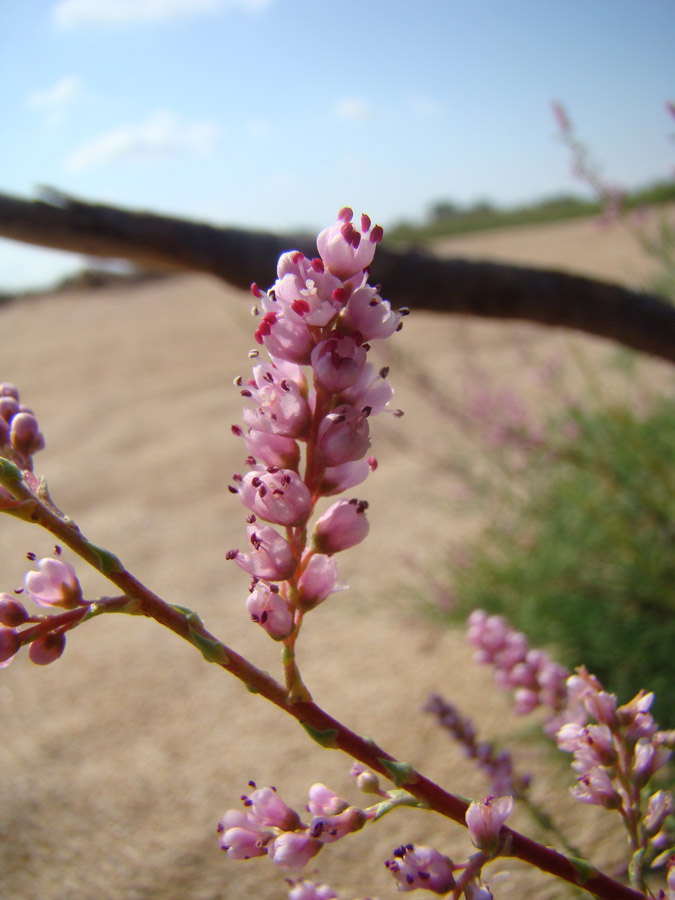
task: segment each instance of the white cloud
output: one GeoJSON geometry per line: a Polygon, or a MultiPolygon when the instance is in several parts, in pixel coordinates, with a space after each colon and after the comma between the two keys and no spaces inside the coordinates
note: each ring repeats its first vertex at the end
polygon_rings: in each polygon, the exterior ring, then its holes
{"type": "Polygon", "coordinates": [[[335,114],[342,119],[353,121],[365,121],[371,117],[371,109],[367,102],[361,98],[355,97],[344,98],[336,102],[334,109],[335,114]]]}
{"type": "Polygon", "coordinates": [[[75,75],[65,75],[48,88],[30,93],[26,98],[26,102],[29,107],[45,113],[50,121],[58,121],[62,120],[67,109],[83,95],[82,83],[75,75]]]}
{"type": "Polygon", "coordinates": [[[240,10],[248,12],[261,12],[275,0],[58,0],[52,11],[52,19],[58,27],[67,28],[90,25],[99,26],[140,24],[202,15],[214,15],[233,10],[240,10]]]}
{"type": "Polygon", "coordinates": [[[211,121],[184,121],[170,111],[159,110],[152,113],[144,122],[134,125],[127,125],[105,133],[85,143],[68,158],[67,165],[74,170],[83,170],[118,161],[147,161],[186,151],[203,155],[214,153],[219,140],[219,126],[211,121]]]}

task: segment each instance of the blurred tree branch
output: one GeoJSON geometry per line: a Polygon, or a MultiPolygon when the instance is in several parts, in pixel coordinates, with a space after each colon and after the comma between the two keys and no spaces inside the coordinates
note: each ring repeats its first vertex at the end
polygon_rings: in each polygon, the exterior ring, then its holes
{"type": "MultiPolygon", "coordinates": [[[[396,306],[491,318],[524,320],[551,326],[561,326],[608,338],[635,349],[675,363],[675,307],[661,298],[592,279],[549,270],[456,259],[441,259],[421,251],[399,252],[380,247],[372,267],[372,280],[386,284],[385,296],[396,306]]],[[[128,260],[141,268],[164,271],[193,271],[213,274],[234,286],[247,289],[253,280],[267,286],[276,278],[276,261],[281,253],[293,247],[312,257],[316,255],[315,240],[299,235],[279,235],[228,228],[86,202],[47,188],[42,191],[42,199],[30,201],[0,193],[0,237],[93,256],[128,260]]]]}

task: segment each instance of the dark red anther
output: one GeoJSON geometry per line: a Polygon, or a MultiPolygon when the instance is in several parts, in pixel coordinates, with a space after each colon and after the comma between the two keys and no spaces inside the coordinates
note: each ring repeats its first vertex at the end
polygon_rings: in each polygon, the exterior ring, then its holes
{"type": "Polygon", "coordinates": [[[377,224],[371,231],[369,238],[372,243],[381,243],[383,236],[383,228],[377,224]]]}
{"type": "Polygon", "coordinates": [[[320,273],[324,273],[325,269],[323,261],[319,258],[313,258],[311,261],[311,266],[314,271],[320,273]]]}
{"type": "Polygon", "coordinates": [[[361,231],[365,233],[369,231],[371,227],[371,220],[369,216],[365,214],[361,214],[361,231]]]}

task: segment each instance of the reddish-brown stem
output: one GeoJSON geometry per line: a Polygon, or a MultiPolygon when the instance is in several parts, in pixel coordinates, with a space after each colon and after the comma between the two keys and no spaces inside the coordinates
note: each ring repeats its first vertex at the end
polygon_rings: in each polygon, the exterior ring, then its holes
{"type": "MultiPolygon", "coordinates": [[[[135,578],[116,557],[88,541],[73,522],[63,519],[25,486],[16,467],[0,458],[0,482],[22,503],[10,513],[42,526],[109,579],[130,599],[137,601],[133,611],[151,618],[168,628],[200,650],[207,660],[216,663],[242,681],[249,691],[259,694],[296,719],[314,740],[327,748],[338,749],[404,788],[427,807],[465,827],[466,801],[446,791],[407,764],[400,762],[370,739],[356,734],[311,701],[292,702],[283,686],[208,632],[195,614],[187,610],[167,604],[135,578]]],[[[555,850],[538,843],[504,826],[502,836],[510,854],[556,877],[578,886],[603,900],[644,900],[645,895],[604,875],[581,861],[574,861],[555,850]]]]}

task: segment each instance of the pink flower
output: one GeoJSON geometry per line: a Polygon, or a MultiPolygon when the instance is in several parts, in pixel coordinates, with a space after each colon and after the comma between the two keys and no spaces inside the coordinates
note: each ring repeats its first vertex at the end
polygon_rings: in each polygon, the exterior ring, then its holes
{"type": "Polygon", "coordinates": [[[341,813],[350,805],[331,790],[324,783],[316,783],[309,788],[309,801],[307,805],[307,810],[314,816],[328,816],[341,813]]]}
{"type": "Polygon", "coordinates": [[[304,611],[312,609],[327,598],[330,594],[346,589],[346,586],[338,585],[338,571],[336,563],[331,557],[320,554],[313,554],[298,581],[298,607],[304,611]]]}
{"type": "Polygon", "coordinates": [[[274,835],[270,832],[266,833],[251,822],[244,811],[232,809],[227,811],[218,826],[221,849],[232,859],[247,859],[267,855],[267,845],[274,835]]]}
{"type": "Polygon", "coordinates": [[[339,278],[346,280],[370,265],[374,257],[376,246],[382,239],[382,230],[380,226],[371,227],[371,220],[365,214],[361,218],[361,230],[357,231],[352,223],[353,211],[346,207],[341,210],[335,223],[322,231],[317,238],[317,246],[321,257],[328,270],[339,278]]]}
{"type": "Polygon", "coordinates": [[[305,831],[293,831],[283,833],[276,838],[270,851],[270,855],[275,863],[282,868],[292,870],[302,869],[322,848],[322,844],[305,831]]]}
{"type": "Polygon", "coordinates": [[[263,582],[258,582],[253,587],[246,601],[246,607],[253,621],[265,629],[274,640],[281,640],[287,637],[292,633],[294,626],[294,616],[293,611],[289,604],[279,593],[263,582]]]}
{"type": "Polygon", "coordinates": [[[342,298],[343,285],[340,279],[326,271],[321,260],[317,259],[311,261],[298,251],[292,251],[282,255],[279,260],[277,269],[278,277],[273,289],[276,298],[291,307],[298,315],[302,316],[307,325],[325,327],[335,318],[342,307],[342,298]]]}
{"type": "Polygon", "coordinates": [[[385,861],[385,866],[393,876],[397,883],[398,890],[406,892],[422,888],[438,894],[447,894],[455,885],[452,861],[430,846],[409,844],[395,849],[393,853],[393,858],[385,861]]]}
{"type": "Polygon", "coordinates": [[[582,802],[594,805],[599,805],[609,809],[619,808],[622,804],[621,798],[615,789],[611,777],[605,769],[597,767],[582,775],[578,780],[577,785],[571,788],[571,792],[574,797],[582,802]]]}
{"type": "Polygon", "coordinates": [[[399,329],[402,318],[402,313],[392,310],[390,303],[380,297],[375,288],[371,287],[364,282],[362,286],[356,289],[350,296],[344,311],[339,320],[339,326],[351,331],[360,333],[365,341],[388,338],[399,329]]]}
{"type": "Polygon", "coordinates": [[[319,426],[317,440],[317,446],[322,456],[326,466],[338,466],[344,463],[362,458],[367,452],[370,445],[368,417],[370,411],[359,410],[346,404],[337,407],[322,420],[319,426]]]}
{"type": "Polygon", "coordinates": [[[236,487],[232,488],[238,495],[241,502],[257,516],[272,523],[289,526],[297,526],[305,523],[311,514],[313,507],[312,497],[306,485],[295,471],[270,466],[266,470],[261,467],[257,467],[243,477],[235,476],[236,487]]]}
{"type": "Polygon", "coordinates": [[[275,299],[273,293],[269,295],[257,294],[262,304],[263,314],[255,334],[255,339],[259,344],[263,344],[271,356],[300,365],[309,364],[310,354],[314,344],[314,340],[306,322],[291,306],[275,299]]]}
{"type": "Polygon", "coordinates": [[[83,604],[81,588],[74,569],[71,565],[59,559],[51,558],[42,558],[37,563],[37,571],[31,571],[26,574],[24,581],[24,585],[27,592],[36,603],[44,607],[57,606],[67,609],[73,609],[83,604]]]}
{"type": "Polygon", "coordinates": [[[257,578],[269,581],[281,581],[290,578],[295,570],[296,564],[290,544],[271,526],[262,526],[250,525],[247,529],[249,542],[253,548],[249,553],[244,554],[236,549],[228,551],[226,559],[233,559],[245,571],[257,578]]]}
{"type": "Polygon", "coordinates": [[[374,468],[368,459],[359,459],[336,466],[326,468],[321,485],[321,496],[330,496],[338,494],[363,482],[374,468]]]}
{"type": "Polygon", "coordinates": [[[309,833],[322,844],[331,843],[362,829],[366,822],[366,815],[364,811],[353,806],[349,807],[340,813],[314,817],[309,827],[309,833]]]}
{"type": "Polygon", "coordinates": [[[303,880],[295,882],[291,888],[288,895],[288,900],[337,900],[337,894],[326,884],[317,884],[317,883],[303,880]]]}
{"type": "Polygon", "coordinates": [[[283,801],[273,787],[256,788],[250,795],[242,798],[247,812],[247,816],[251,822],[259,827],[274,827],[283,831],[294,830],[302,826],[298,814],[283,801]]]}
{"type": "Polygon", "coordinates": [[[354,385],[366,363],[366,349],[351,337],[346,336],[338,332],[334,332],[328,339],[317,344],[311,354],[311,362],[317,382],[329,393],[338,393],[354,385]]]}
{"type": "Polygon", "coordinates": [[[291,438],[253,428],[249,428],[246,434],[239,426],[233,426],[232,431],[239,436],[243,436],[248,450],[252,457],[260,460],[265,466],[277,466],[281,468],[297,470],[300,459],[300,451],[297,442],[291,438]]]}
{"type": "Polygon", "coordinates": [[[255,405],[255,409],[245,408],[243,412],[244,423],[250,428],[290,438],[304,437],[310,425],[311,413],[301,390],[304,380],[300,369],[269,364],[262,364],[254,367],[252,378],[241,391],[242,396],[250,398],[255,405]]]}
{"type": "Polygon", "coordinates": [[[499,833],[505,821],[512,811],[514,803],[512,796],[507,795],[498,798],[488,797],[482,802],[474,801],[470,804],[465,817],[474,845],[483,852],[492,856],[499,846],[499,833]]]}
{"type": "Polygon", "coordinates": [[[367,363],[361,371],[358,378],[354,384],[341,392],[341,399],[358,408],[362,409],[367,408],[371,417],[384,411],[391,400],[394,393],[390,383],[387,379],[388,369],[384,368],[378,371],[373,363],[367,363]]]}
{"type": "Polygon", "coordinates": [[[316,552],[329,555],[349,548],[361,542],[368,533],[370,527],[364,512],[368,506],[367,502],[354,499],[336,501],[316,522],[312,539],[312,545],[316,552]]]}

